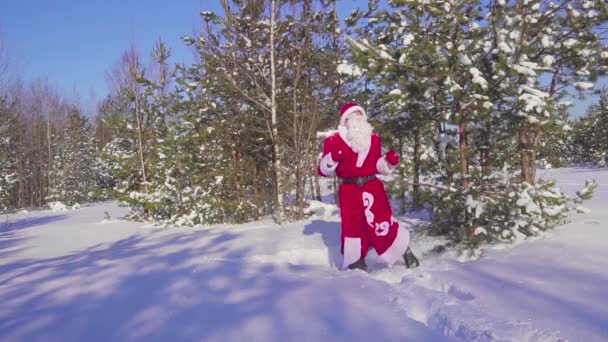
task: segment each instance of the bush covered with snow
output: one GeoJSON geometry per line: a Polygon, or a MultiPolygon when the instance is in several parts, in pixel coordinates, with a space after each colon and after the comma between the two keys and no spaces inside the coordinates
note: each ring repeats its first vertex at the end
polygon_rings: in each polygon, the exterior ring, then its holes
{"type": "Polygon", "coordinates": [[[68,206],[63,203],[59,201],[49,202],[48,205],[49,209],[53,212],[64,212],[69,210],[68,206]]]}
{"type": "Polygon", "coordinates": [[[457,242],[465,242],[477,245],[482,242],[510,242],[522,237],[534,236],[554,227],[565,223],[569,212],[576,211],[580,212],[578,204],[585,200],[590,199],[597,184],[590,179],[583,190],[579,191],[576,199],[570,198],[557,187],[553,181],[540,180],[534,185],[521,181],[519,177],[507,178],[502,174],[496,173],[490,176],[474,178],[470,188],[436,188],[431,191],[432,218],[431,231],[436,234],[446,235],[457,242]]]}

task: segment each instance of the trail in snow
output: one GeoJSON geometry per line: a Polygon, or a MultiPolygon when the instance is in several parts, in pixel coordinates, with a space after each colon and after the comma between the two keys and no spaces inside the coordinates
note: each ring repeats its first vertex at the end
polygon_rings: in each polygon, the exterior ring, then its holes
{"type": "Polygon", "coordinates": [[[117,220],[125,211],[111,202],[62,213],[43,211],[14,215],[9,225],[0,227],[0,340],[15,341],[57,340],[66,341],[89,340],[248,340],[271,341],[296,340],[361,340],[438,341],[454,339],[476,341],[602,341],[608,339],[608,229],[608,169],[555,169],[542,174],[556,179],[572,194],[584,185],[584,178],[595,177],[599,184],[595,198],[584,206],[593,210],[590,215],[573,215],[572,222],[541,237],[506,247],[488,248],[479,260],[461,262],[451,251],[439,256],[429,253],[441,240],[426,238],[415,239],[413,248],[421,257],[422,267],[410,271],[400,264],[389,270],[371,253],[369,263],[372,270],[370,274],[354,271],[338,272],[340,223],[331,205],[316,209],[316,215],[307,221],[280,226],[268,221],[235,226],[225,225],[202,228],[161,228],[117,220]],[[114,220],[103,221],[105,211],[109,212],[114,220]]]}

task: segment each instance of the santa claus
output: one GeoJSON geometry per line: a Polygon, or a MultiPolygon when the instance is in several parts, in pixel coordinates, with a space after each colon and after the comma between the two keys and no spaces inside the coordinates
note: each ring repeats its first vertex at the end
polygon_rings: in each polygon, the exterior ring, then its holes
{"type": "Polygon", "coordinates": [[[343,268],[367,270],[365,258],[370,246],[374,248],[379,256],[388,264],[392,266],[398,259],[403,259],[407,267],[415,267],[420,264],[409,247],[410,239],[409,231],[399,225],[398,221],[393,217],[387,194],[382,181],[377,178],[376,174],[390,174],[398,164],[399,158],[395,151],[391,150],[383,156],[381,149],[381,137],[373,131],[373,127],[368,123],[365,109],[354,103],[347,103],[341,108],[339,130],[324,140],[322,157],[319,163],[318,170],[319,175],[327,177],[336,175],[340,178],[339,197],[342,226],[341,240],[342,242],[343,268]]]}

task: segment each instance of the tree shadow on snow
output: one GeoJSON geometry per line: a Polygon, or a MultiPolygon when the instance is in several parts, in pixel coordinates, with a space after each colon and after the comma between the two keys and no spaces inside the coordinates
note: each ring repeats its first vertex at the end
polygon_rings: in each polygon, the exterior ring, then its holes
{"type": "Polygon", "coordinates": [[[57,215],[49,215],[37,217],[26,218],[15,220],[17,221],[0,222],[0,232],[10,232],[35,226],[48,224],[53,222],[62,220],[70,216],[66,214],[59,214],[57,215]]]}
{"type": "Polygon", "coordinates": [[[32,227],[46,224],[62,220],[68,217],[68,215],[48,215],[46,216],[25,218],[14,221],[8,221],[3,220],[0,223],[0,258],[5,257],[9,255],[24,250],[19,246],[26,240],[23,236],[23,230],[32,227]]]}
{"type": "Polygon", "coordinates": [[[328,255],[328,259],[333,267],[339,268],[341,267],[343,258],[341,252],[341,226],[340,222],[331,222],[320,220],[314,220],[305,226],[303,231],[305,235],[312,235],[317,234],[321,235],[323,241],[327,249],[328,255]]]}
{"type": "MultiPolygon", "coordinates": [[[[537,260],[526,259],[516,263],[500,262],[495,261],[486,265],[468,264],[460,268],[461,276],[469,282],[498,294],[501,299],[505,301],[505,306],[517,308],[531,317],[544,317],[547,322],[570,322],[567,324],[582,327],[590,334],[604,338],[608,335],[608,310],[605,305],[608,301],[608,291],[606,287],[608,280],[608,275],[561,264],[555,260],[545,260],[541,257],[537,260]],[[577,295],[571,297],[572,292],[577,295]]],[[[600,263],[600,269],[604,267],[605,261],[600,258],[585,260],[589,263],[600,263]]]]}
{"type": "MultiPolygon", "coordinates": [[[[252,340],[279,341],[295,337],[310,340],[319,340],[329,336],[341,340],[351,340],[362,334],[388,338],[386,333],[374,328],[383,320],[358,307],[356,313],[347,311],[348,303],[360,289],[335,291],[335,281],[331,278],[316,279],[308,268],[247,262],[250,248],[237,248],[242,235],[223,232],[196,231],[171,234],[155,231],[124,238],[112,244],[102,244],[59,257],[35,260],[22,260],[0,266],[0,341],[56,341],[149,341],[252,340]],[[354,316],[362,321],[354,326],[351,322],[354,316]]],[[[339,223],[318,221],[306,227],[308,234],[321,234],[330,251],[339,252],[339,223]]]]}

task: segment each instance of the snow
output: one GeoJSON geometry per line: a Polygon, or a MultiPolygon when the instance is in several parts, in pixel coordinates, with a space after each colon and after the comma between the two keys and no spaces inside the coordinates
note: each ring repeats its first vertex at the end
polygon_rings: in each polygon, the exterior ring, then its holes
{"type": "Polygon", "coordinates": [[[568,38],[567,40],[563,42],[563,46],[567,48],[571,48],[579,42],[576,39],[572,38],[568,38]]]}
{"type": "MultiPolygon", "coordinates": [[[[337,208],[329,203],[313,201],[306,220],[281,226],[268,219],[240,225],[223,225],[186,228],[158,227],[120,220],[127,211],[111,202],[97,204],[66,212],[39,211],[19,212],[0,224],[0,340],[5,341],[141,341],[202,341],[248,340],[263,341],[345,341],[349,340],[420,341],[462,340],[473,341],[604,341],[608,339],[608,252],[606,248],[608,213],[604,208],[608,197],[608,168],[539,170],[540,177],[556,179],[563,190],[571,196],[590,178],[595,178],[599,185],[592,200],[583,204],[592,211],[588,214],[573,214],[569,223],[534,239],[525,240],[513,245],[499,245],[467,254],[451,250],[441,254],[436,248],[446,242],[436,237],[424,237],[414,228],[422,216],[410,215],[399,220],[413,229],[413,250],[421,259],[422,267],[409,271],[402,263],[390,268],[383,267],[373,250],[368,258],[370,274],[359,271],[338,271],[340,226],[337,208]]],[[[492,227],[477,227],[474,233],[481,234],[492,227]]]]}
{"type": "Polygon", "coordinates": [[[502,41],[498,43],[498,48],[502,51],[506,53],[511,53],[512,51],[511,47],[506,43],[506,42],[502,41]]]}
{"type": "Polygon", "coordinates": [[[459,59],[459,62],[463,64],[464,65],[471,65],[472,63],[472,62],[468,55],[462,53],[458,55],[459,59]]]}
{"type": "Polygon", "coordinates": [[[346,75],[350,76],[357,77],[362,75],[362,70],[358,67],[354,65],[346,63],[342,63],[337,66],[337,72],[342,75],[346,75]]]}
{"type": "Polygon", "coordinates": [[[403,47],[408,47],[415,38],[411,33],[409,33],[403,37],[403,47]]]}
{"type": "Polygon", "coordinates": [[[588,90],[594,87],[594,84],[590,82],[575,82],[574,85],[577,88],[583,90],[588,90]]]}
{"type": "Polygon", "coordinates": [[[477,227],[474,232],[474,235],[478,235],[482,234],[487,235],[487,230],[485,228],[481,227],[477,227]]]}
{"type": "Polygon", "coordinates": [[[49,206],[50,211],[55,212],[63,212],[68,211],[68,205],[67,207],[64,203],[57,201],[53,202],[48,203],[48,208],[49,206]]]}
{"type": "Polygon", "coordinates": [[[472,82],[481,86],[482,89],[486,89],[487,87],[487,82],[483,77],[481,73],[478,69],[473,67],[474,68],[470,68],[470,73],[472,76],[473,77],[472,82]]]}
{"type": "Polygon", "coordinates": [[[516,203],[519,206],[524,208],[527,213],[540,213],[541,211],[540,207],[534,202],[530,196],[527,191],[523,191],[523,192],[519,194],[519,197],[516,203]]]}
{"type": "Polygon", "coordinates": [[[536,76],[536,72],[532,69],[528,67],[523,65],[523,62],[521,65],[515,64],[511,66],[515,71],[521,74],[529,76],[536,76]]]}
{"type": "Polygon", "coordinates": [[[400,59],[399,57],[398,63],[403,64],[405,63],[407,59],[407,55],[405,54],[401,54],[400,59]]]}
{"type": "Polygon", "coordinates": [[[526,85],[519,85],[520,90],[528,93],[540,98],[546,98],[550,96],[548,93],[544,92],[526,85]]]}
{"type": "Polygon", "coordinates": [[[546,35],[543,35],[541,39],[541,44],[542,42],[543,47],[548,48],[550,48],[554,46],[554,43],[550,36],[546,35]]]}
{"type": "MultiPolygon", "coordinates": [[[[473,213],[473,209],[475,218],[479,218],[483,212],[483,203],[473,199],[474,198],[470,195],[469,195],[465,203],[466,208],[468,213],[473,213]]],[[[477,233],[474,234],[477,235],[477,233]]]]}

